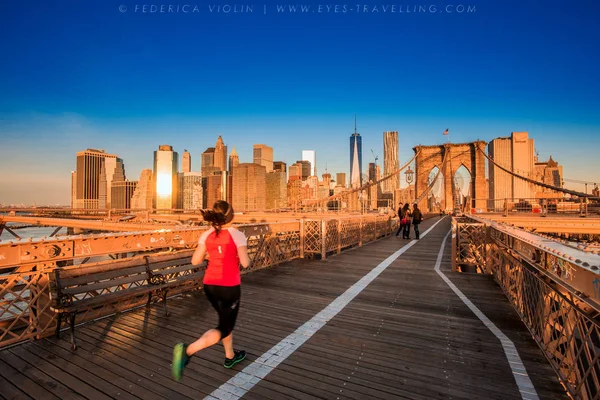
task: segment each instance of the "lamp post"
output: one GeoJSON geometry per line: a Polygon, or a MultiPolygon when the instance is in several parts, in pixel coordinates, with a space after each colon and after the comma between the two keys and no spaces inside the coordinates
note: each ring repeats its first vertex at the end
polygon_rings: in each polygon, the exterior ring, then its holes
{"type": "Polygon", "coordinates": [[[411,170],[410,165],[407,170],[405,172],[406,177],[406,181],[409,185],[413,182],[414,176],[414,171],[411,170]]]}
{"type": "MultiPolygon", "coordinates": [[[[412,184],[414,177],[414,171],[411,170],[410,165],[407,170],[405,172],[405,177],[406,181],[409,186],[412,184]]],[[[410,193],[410,189],[411,188],[407,187],[408,192],[408,196],[407,196],[410,203],[411,198],[410,193]]]]}

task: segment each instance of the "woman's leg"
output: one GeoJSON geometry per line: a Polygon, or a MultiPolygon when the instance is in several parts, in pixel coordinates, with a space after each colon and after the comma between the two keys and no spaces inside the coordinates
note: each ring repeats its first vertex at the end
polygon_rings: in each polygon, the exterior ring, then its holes
{"type": "Polygon", "coordinates": [[[240,286],[220,288],[222,294],[223,302],[225,306],[219,313],[219,326],[218,328],[222,336],[222,342],[225,353],[225,359],[223,366],[229,369],[246,358],[246,352],[242,350],[238,351],[234,350],[233,345],[233,331],[236,322],[239,309],[241,294],[240,286]]]}
{"type": "Polygon", "coordinates": [[[203,349],[211,346],[217,343],[221,340],[221,334],[219,330],[215,329],[210,329],[203,334],[199,339],[187,346],[186,353],[188,356],[192,356],[195,353],[203,349]]]}
{"type": "MultiPolygon", "coordinates": [[[[221,339],[222,334],[218,327],[207,331],[197,340],[187,346],[185,351],[187,356],[191,356],[197,352],[218,343],[221,339]]],[[[219,318],[220,320],[222,311],[220,311],[223,307],[222,300],[220,299],[221,295],[219,292],[218,287],[211,285],[204,285],[204,292],[207,298],[213,307],[219,314],[219,318]]]]}
{"type": "Polygon", "coordinates": [[[222,339],[222,343],[225,351],[225,357],[231,359],[235,356],[233,346],[233,335],[231,332],[228,336],[222,339]]]}
{"type": "Polygon", "coordinates": [[[226,358],[232,358],[235,356],[233,348],[233,339],[232,332],[235,326],[239,309],[241,294],[241,290],[240,286],[231,287],[211,286],[207,292],[207,296],[213,305],[219,316],[219,324],[216,329],[220,335],[218,340],[222,340],[226,358]]]}
{"type": "Polygon", "coordinates": [[[173,351],[172,374],[175,380],[181,380],[184,368],[189,362],[191,356],[197,352],[218,343],[222,338],[227,360],[224,365],[227,369],[246,358],[246,352],[240,352],[239,356],[233,349],[232,338],[231,333],[235,325],[238,311],[241,291],[239,286],[235,287],[226,287],[211,285],[204,285],[204,291],[206,296],[219,315],[219,323],[218,327],[206,331],[199,339],[187,346],[182,343],[176,344],[173,351]]]}

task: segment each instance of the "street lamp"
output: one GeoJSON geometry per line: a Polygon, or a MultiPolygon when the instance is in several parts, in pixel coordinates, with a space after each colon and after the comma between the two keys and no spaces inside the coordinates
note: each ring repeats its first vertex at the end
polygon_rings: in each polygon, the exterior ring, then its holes
{"type": "Polygon", "coordinates": [[[409,185],[413,182],[414,176],[414,171],[411,170],[410,165],[407,170],[405,172],[406,177],[406,181],[409,185]]]}
{"type": "Polygon", "coordinates": [[[410,186],[413,181],[414,177],[414,171],[411,170],[410,165],[407,170],[405,172],[405,177],[406,181],[409,186],[409,187],[406,188],[406,192],[409,203],[411,200],[411,195],[410,186]]]}

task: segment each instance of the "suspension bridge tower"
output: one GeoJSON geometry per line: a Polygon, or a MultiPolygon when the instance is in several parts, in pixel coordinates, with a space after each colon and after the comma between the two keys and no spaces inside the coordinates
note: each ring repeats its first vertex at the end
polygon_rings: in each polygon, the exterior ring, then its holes
{"type": "Polygon", "coordinates": [[[417,146],[412,149],[416,153],[415,166],[415,194],[419,208],[428,212],[427,195],[432,189],[434,182],[428,183],[429,176],[436,166],[439,170],[438,178],[443,177],[443,201],[441,205],[442,210],[449,211],[454,210],[454,202],[453,187],[458,169],[464,166],[470,175],[470,192],[472,197],[469,204],[471,208],[486,208],[488,194],[485,173],[485,155],[486,141],[474,141],[476,142],[455,144],[451,143],[429,146],[417,146]]]}

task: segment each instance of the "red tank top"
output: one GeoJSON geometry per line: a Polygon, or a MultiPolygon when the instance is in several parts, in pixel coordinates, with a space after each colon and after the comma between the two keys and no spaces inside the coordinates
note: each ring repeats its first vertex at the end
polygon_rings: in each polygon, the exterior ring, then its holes
{"type": "Polygon", "coordinates": [[[206,245],[207,251],[210,257],[203,281],[204,284],[224,286],[236,286],[241,284],[239,264],[239,258],[236,245],[231,235],[227,229],[222,229],[217,237],[216,232],[210,233],[206,239],[206,245]]]}

